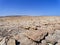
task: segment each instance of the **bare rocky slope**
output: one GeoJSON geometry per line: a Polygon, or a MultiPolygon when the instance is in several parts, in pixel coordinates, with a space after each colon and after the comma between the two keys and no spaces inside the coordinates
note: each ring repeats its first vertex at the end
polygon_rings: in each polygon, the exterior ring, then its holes
{"type": "Polygon", "coordinates": [[[15,17],[13,16],[11,17],[0,17],[0,45],[60,45],[60,17],[56,16],[38,16],[40,17],[36,16],[18,16],[20,17],[16,16],[15,17]]]}

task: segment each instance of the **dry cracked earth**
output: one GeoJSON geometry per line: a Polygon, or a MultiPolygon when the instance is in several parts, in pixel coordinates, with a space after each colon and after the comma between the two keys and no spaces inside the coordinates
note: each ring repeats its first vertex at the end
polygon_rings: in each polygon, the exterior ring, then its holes
{"type": "Polygon", "coordinates": [[[12,16],[10,17],[0,17],[0,45],[60,45],[60,17],[56,16],[38,16],[40,17],[36,16],[32,17],[34,16],[12,16]]]}

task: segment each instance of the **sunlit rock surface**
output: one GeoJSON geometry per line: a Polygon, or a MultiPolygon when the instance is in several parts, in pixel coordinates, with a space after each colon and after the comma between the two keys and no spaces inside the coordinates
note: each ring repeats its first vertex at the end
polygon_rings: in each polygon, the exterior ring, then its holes
{"type": "Polygon", "coordinates": [[[0,17],[0,45],[60,45],[60,17],[56,16],[13,16],[9,17],[0,17]]]}

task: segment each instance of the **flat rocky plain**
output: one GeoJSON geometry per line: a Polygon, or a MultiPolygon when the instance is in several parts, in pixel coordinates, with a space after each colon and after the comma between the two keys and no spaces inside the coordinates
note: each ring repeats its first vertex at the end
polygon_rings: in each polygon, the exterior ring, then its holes
{"type": "Polygon", "coordinates": [[[13,16],[7,17],[9,16],[5,17],[0,17],[0,45],[60,45],[60,16],[13,16]]]}

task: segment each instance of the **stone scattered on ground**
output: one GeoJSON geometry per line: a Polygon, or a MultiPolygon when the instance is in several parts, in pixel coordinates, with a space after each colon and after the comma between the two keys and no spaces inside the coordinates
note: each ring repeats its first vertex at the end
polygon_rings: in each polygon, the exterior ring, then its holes
{"type": "Polygon", "coordinates": [[[40,17],[36,16],[35,17],[31,16],[21,16],[17,17],[19,16],[15,17],[11,16],[13,17],[1,17],[0,20],[0,45],[60,45],[60,17],[56,16],[45,16],[47,17],[43,16],[38,16],[40,17]]]}

